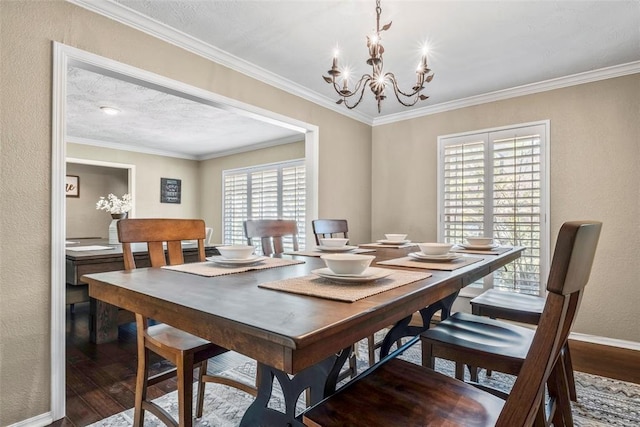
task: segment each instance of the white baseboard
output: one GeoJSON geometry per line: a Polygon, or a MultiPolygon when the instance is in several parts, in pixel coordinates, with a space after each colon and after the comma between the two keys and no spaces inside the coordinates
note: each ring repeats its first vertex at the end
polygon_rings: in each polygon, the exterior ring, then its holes
{"type": "Polygon", "coordinates": [[[14,424],[9,425],[8,427],[42,427],[50,425],[53,421],[51,411],[25,420],[23,420],[18,422],[14,424]]]}

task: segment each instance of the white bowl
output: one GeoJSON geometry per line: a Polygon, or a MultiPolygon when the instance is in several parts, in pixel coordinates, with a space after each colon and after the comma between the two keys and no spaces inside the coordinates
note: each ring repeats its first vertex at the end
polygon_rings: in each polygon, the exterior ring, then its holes
{"type": "Polygon", "coordinates": [[[229,246],[217,246],[216,248],[219,252],[222,257],[229,259],[246,259],[250,257],[253,253],[255,248],[253,246],[243,245],[233,245],[229,246]]]}
{"type": "Polygon", "coordinates": [[[337,248],[344,247],[347,243],[349,239],[345,238],[319,238],[319,241],[322,246],[329,247],[333,247],[337,248]]]}
{"type": "Polygon", "coordinates": [[[368,268],[375,257],[371,255],[349,254],[329,254],[321,256],[328,268],[335,274],[351,274],[356,275],[361,274],[368,268]]]}
{"type": "Polygon", "coordinates": [[[399,242],[406,240],[407,234],[385,234],[386,241],[399,242]]]}
{"type": "Polygon", "coordinates": [[[488,245],[492,244],[493,240],[493,238],[489,237],[467,237],[466,239],[470,245],[488,245]]]}
{"type": "Polygon", "coordinates": [[[429,255],[442,255],[447,254],[453,245],[448,243],[418,243],[422,253],[429,255]]]}

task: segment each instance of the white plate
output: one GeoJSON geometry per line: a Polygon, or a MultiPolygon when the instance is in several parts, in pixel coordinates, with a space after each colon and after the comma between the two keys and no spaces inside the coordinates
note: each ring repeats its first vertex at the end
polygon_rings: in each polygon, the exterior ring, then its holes
{"type": "Polygon", "coordinates": [[[225,258],[221,256],[215,256],[207,257],[206,260],[213,262],[220,265],[227,266],[238,266],[255,264],[262,261],[267,257],[259,255],[252,255],[245,259],[233,259],[225,258]]]}
{"type": "Polygon", "coordinates": [[[420,252],[413,252],[408,254],[409,257],[420,260],[437,261],[442,261],[446,262],[448,261],[452,261],[463,256],[455,253],[449,253],[441,255],[427,255],[420,252]]]}
{"type": "Polygon", "coordinates": [[[474,250],[491,250],[500,247],[500,245],[498,244],[484,245],[477,245],[465,244],[458,244],[465,249],[474,250]]]}
{"type": "Polygon", "coordinates": [[[411,243],[411,240],[396,241],[392,241],[381,239],[383,240],[377,240],[377,243],[389,245],[399,245],[397,246],[403,245],[409,243],[411,243]]]}
{"type": "Polygon", "coordinates": [[[374,267],[369,267],[360,275],[338,275],[334,273],[328,268],[324,268],[312,270],[312,273],[334,282],[347,283],[361,283],[374,281],[388,276],[393,273],[393,270],[374,267]]]}
{"type": "Polygon", "coordinates": [[[326,252],[342,252],[349,251],[353,250],[357,248],[357,246],[354,246],[346,245],[342,247],[334,247],[319,245],[321,246],[316,246],[316,249],[326,252]]]}

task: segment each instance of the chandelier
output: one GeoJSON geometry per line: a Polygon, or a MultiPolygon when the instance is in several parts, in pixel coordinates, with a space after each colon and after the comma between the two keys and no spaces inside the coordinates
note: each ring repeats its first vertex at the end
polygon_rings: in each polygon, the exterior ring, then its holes
{"type": "Polygon", "coordinates": [[[342,88],[336,80],[342,73],[338,68],[337,51],[334,56],[332,66],[328,72],[329,76],[322,76],[326,82],[333,85],[334,90],[341,98],[335,103],[340,104],[344,103],[349,110],[358,106],[362,100],[367,84],[376,98],[379,114],[381,110],[381,103],[386,97],[385,92],[386,86],[391,86],[398,101],[403,105],[409,107],[415,105],[418,101],[428,99],[428,96],[421,94],[425,83],[429,83],[433,78],[433,74],[428,75],[431,71],[427,65],[426,51],[424,52],[416,71],[417,79],[411,93],[405,93],[399,87],[395,76],[392,72],[383,73],[383,58],[384,48],[381,43],[381,32],[390,29],[391,21],[380,29],[380,17],[382,10],[380,6],[380,0],[376,0],[376,30],[374,34],[367,37],[367,46],[370,56],[366,63],[372,67],[372,74],[364,74],[358,81],[353,91],[348,88],[348,73],[345,69],[342,88]],[[350,105],[349,100],[356,101],[350,105]]]}

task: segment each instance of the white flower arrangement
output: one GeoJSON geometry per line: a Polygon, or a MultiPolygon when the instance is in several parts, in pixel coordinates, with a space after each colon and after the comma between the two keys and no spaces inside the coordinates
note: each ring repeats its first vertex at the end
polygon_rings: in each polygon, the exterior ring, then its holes
{"type": "Polygon", "coordinates": [[[128,212],[132,209],[131,198],[130,194],[124,194],[121,200],[116,196],[111,193],[106,197],[100,197],[100,199],[96,205],[96,209],[100,210],[104,210],[112,214],[123,214],[128,212]]]}

